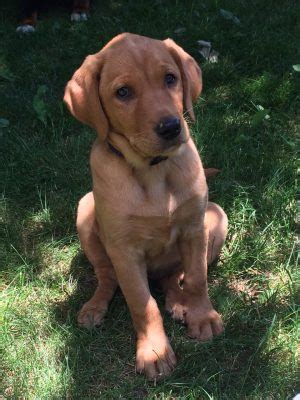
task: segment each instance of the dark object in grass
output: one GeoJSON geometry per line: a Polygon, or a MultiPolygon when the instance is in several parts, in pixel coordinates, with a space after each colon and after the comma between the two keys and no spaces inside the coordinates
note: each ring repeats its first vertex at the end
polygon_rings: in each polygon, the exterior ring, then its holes
{"type": "MultiPolygon", "coordinates": [[[[50,5],[50,1],[42,0],[22,0],[21,4],[20,19],[20,24],[16,30],[19,33],[31,33],[35,32],[38,18],[38,14],[41,10],[50,5]]],[[[90,2],[89,0],[74,0],[72,3],[71,20],[76,22],[81,21],[86,21],[88,18],[90,2]]],[[[70,4],[70,1],[65,2],[70,4]]],[[[59,5],[62,2],[58,2],[59,5]]],[[[51,6],[53,3],[51,1],[51,6]]]]}

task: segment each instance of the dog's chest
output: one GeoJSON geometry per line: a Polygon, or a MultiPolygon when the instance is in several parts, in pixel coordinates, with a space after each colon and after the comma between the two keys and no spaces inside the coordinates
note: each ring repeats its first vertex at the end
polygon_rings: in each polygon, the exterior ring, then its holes
{"type": "Polygon", "coordinates": [[[151,262],[151,260],[160,255],[168,253],[178,241],[179,236],[192,226],[199,218],[201,211],[201,202],[198,196],[193,194],[187,190],[173,192],[165,188],[161,192],[157,187],[150,195],[148,194],[140,204],[140,208],[137,208],[136,212],[129,216],[129,221],[130,236],[134,243],[138,244],[146,256],[147,260],[151,262]]]}

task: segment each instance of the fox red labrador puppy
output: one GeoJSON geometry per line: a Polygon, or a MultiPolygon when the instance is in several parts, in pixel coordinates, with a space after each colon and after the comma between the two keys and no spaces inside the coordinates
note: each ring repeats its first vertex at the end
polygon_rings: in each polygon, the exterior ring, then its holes
{"type": "Polygon", "coordinates": [[[194,119],[192,103],[196,101],[202,90],[201,70],[193,58],[170,39],[162,41],[127,33],[115,37],[98,53],[88,56],[67,85],[64,99],[73,115],[82,122],[89,125],[97,131],[98,135],[91,152],[90,161],[94,189],[79,201],[77,225],[82,248],[93,266],[98,279],[98,285],[93,296],[82,308],[78,317],[79,324],[86,327],[98,325],[105,314],[112,296],[119,284],[129,307],[137,337],[136,369],[152,380],[170,374],[176,363],[176,358],[164,329],[162,316],[148,286],[148,276],[160,281],[166,296],[166,307],[175,319],[183,320],[187,325],[189,336],[199,340],[208,340],[223,330],[221,317],[214,309],[208,296],[207,279],[207,265],[216,259],[225,240],[227,229],[227,216],[217,204],[208,202],[208,191],[203,167],[185,119],[187,115],[194,119]]]}

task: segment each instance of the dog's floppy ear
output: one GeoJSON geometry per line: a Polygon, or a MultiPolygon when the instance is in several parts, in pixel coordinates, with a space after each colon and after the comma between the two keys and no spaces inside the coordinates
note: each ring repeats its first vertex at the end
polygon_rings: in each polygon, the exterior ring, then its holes
{"type": "Polygon", "coordinates": [[[164,42],[168,48],[172,55],[180,70],[183,84],[183,97],[185,110],[186,110],[194,122],[195,117],[192,103],[196,101],[200,94],[202,90],[202,75],[201,70],[199,66],[195,60],[171,39],[165,39],[164,42]]]}
{"type": "Polygon", "coordinates": [[[108,121],[101,104],[99,92],[99,87],[101,70],[104,62],[103,54],[101,52],[94,55],[91,55],[87,57],[81,66],[74,74],[72,78],[68,83],[65,90],[64,100],[73,116],[82,122],[90,126],[96,130],[102,141],[107,137],[109,126],[108,121]]]}

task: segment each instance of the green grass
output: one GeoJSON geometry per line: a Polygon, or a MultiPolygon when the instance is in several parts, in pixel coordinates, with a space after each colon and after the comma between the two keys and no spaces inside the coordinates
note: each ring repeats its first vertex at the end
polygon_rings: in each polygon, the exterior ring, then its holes
{"type": "MultiPolygon", "coordinates": [[[[94,1],[90,20],[83,24],[71,24],[65,11],[59,8],[42,15],[35,35],[20,37],[15,33],[17,5],[14,9],[11,1],[5,0],[0,7],[0,117],[9,121],[9,126],[0,130],[1,171],[0,225],[1,233],[0,249],[1,261],[2,383],[3,397],[10,399],[220,399],[290,399],[297,390],[297,278],[295,242],[295,158],[300,74],[291,67],[299,62],[299,1],[234,0],[173,1],[169,0],[113,1],[94,1]],[[63,87],[86,55],[95,52],[112,37],[124,30],[159,38],[172,37],[201,63],[204,79],[204,91],[196,107],[197,122],[192,129],[205,166],[221,168],[222,172],[210,185],[210,197],[224,207],[230,220],[229,236],[218,264],[209,270],[210,293],[217,308],[223,315],[226,328],[224,335],[204,345],[187,339],[185,328],[164,317],[166,329],[179,361],[173,376],[156,386],[134,373],[134,333],[128,310],[120,292],[115,296],[102,328],[88,331],[76,326],[76,313],[92,292],[95,284],[91,268],[80,251],[74,223],[77,201],[92,187],[87,157],[96,133],[74,121],[62,105],[63,87]],[[221,56],[217,64],[206,64],[197,51],[198,39],[210,40],[221,56]],[[219,15],[220,8],[233,12],[242,22],[239,26],[219,15]],[[179,28],[185,28],[184,32],[174,33],[179,28]]],[[[153,289],[163,311],[163,297],[153,289]]]]}

